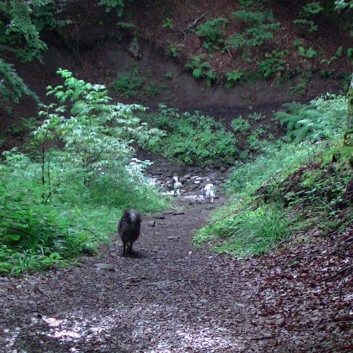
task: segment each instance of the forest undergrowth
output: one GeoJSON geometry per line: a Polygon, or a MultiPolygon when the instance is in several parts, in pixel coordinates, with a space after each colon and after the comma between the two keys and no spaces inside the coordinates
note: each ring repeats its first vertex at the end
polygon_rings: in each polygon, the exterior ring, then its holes
{"type": "Polygon", "coordinates": [[[230,176],[225,186],[229,199],[229,205],[218,209],[210,223],[198,232],[193,244],[212,244],[216,252],[227,252],[243,257],[264,254],[292,235],[315,226],[323,236],[343,229],[352,220],[350,188],[352,148],[343,145],[342,138],[346,121],[347,110],[345,97],[328,94],[312,101],[308,104],[290,103],[274,114],[271,120],[281,125],[286,134],[277,140],[264,127],[262,114],[235,117],[228,126],[198,112],[184,113],[161,105],[159,112],[150,113],[143,105],[111,104],[106,87],[76,79],[68,70],[58,70],[65,84],[48,88],[48,95],[53,97],[52,103],[42,106],[38,120],[34,120],[30,137],[23,148],[4,152],[0,178],[1,236],[0,269],[3,273],[18,274],[28,270],[37,270],[66,265],[83,254],[95,254],[100,244],[109,241],[116,228],[116,219],[125,207],[135,207],[146,213],[163,209],[170,205],[170,199],[161,197],[160,190],[150,185],[144,171],[151,161],[140,161],[134,157],[132,142],[153,152],[160,150],[169,158],[185,163],[208,166],[218,162],[233,163],[230,176]],[[247,142],[245,150],[239,153],[238,137],[247,142]]]}

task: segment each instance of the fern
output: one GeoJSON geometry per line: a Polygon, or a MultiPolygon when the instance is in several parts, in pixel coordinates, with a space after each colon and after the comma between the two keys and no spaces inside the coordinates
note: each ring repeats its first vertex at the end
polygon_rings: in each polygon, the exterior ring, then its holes
{"type": "Polygon", "coordinates": [[[109,12],[114,9],[116,10],[116,13],[118,17],[122,17],[124,11],[125,5],[126,0],[100,0],[98,4],[101,6],[105,6],[106,8],[106,12],[109,12]]]}
{"type": "Polygon", "coordinates": [[[224,18],[216,18],[216,19],[208,21],[198,26],[195,32],[199,37],[204,38],[203,47],[208,50],[215,50],[220,49],[219,45],[223,44],[224,40],[222,37],[224,31],[228,20],[224,18]]]}
{"type": "Polygon", "coordinates": [[[284,111],[280,111],[275,114],[275,118],[280,122],[280,124],[285,126],[287,131],[286,139],[298,143],[306,140],[315,141],[333,139],[338,138],[343,135],[343,130],[345,125],[346,113],[346,103],[344,97],[328,94],[310,102],[310,105],[303,105],[299,103],[287,103],[282,106],[288,110],[284,111]]]}
{"type": "Polygon", "coordinates": [[[38,98],[28,87],[24,82],[22,78],[16,72],[11,64],[7,63],[2,59],[0,57],[0,77],[3,77],[0,81],[0,103],[2,107],[6,110],[10,110],[11,104],[14,103],[18,103],[22,96],[27,95],[37,100],[38,98]]]}
{"type": "Polygon", "coordinates": [[[241,48],[247,46],[254,47],[263,45],[267,40],[273,39],[273,32],[281,27],[280,22],[274,22],[273,12],[271,10],[261,11],[253,11],[241,10],[233,13],[234,18],[241,21],[245,22],[248,26],[242,33],[238,33],[233,36],[226,41],[226,45],[230,47],[237,48],[241,48]]]}

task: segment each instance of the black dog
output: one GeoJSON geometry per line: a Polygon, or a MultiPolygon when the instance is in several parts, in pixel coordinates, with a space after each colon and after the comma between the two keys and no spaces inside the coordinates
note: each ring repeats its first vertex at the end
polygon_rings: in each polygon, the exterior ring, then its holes
{"type": "Polygon", "coordinates": [[[123,242],[123,257],[127,254],[132,254],[132,249],[133,243],[137,240],[140,234],[141,220],[141,216],[139,212],[135,210],[131,209],[126,209],[123,214],[118,224],[118,231],[121,238],[123,242]]]}

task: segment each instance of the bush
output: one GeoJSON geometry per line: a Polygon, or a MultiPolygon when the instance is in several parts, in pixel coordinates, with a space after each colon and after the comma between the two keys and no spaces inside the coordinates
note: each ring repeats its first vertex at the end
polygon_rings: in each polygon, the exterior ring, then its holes
{"type": "Polygon", "coordinates": [[[81,253],[92,254],[100,243],[109,239],[110,235],[116,231],[117,215],[126,207],[138,208],[143,212],[155,211],[164,207],[166,202],[153,187],[149,186],[144,174],[144,168],[149,163],[131,159],[133,149],[129,146],[135,139],[158,135],[158,129],[150,129],[135,116],[135,110],[144,107],[119,104],[111,105],[104,86],[90,84],[75,78],[66,70],[58,71],[65,80],[64,84],[56,87],[48,87],[48,93],[56,97],[61,105],[54,103],[42,107],[41,116],[45,118],[41,126],[34,131],[34,139],[31,145],[32,155],[25,155],[15,150],[3,153],[3,162],[0,166],[0,271],[17,274],[25,270],[36,270],[65,264],[81,253]],[[60,140],[63,147],[59,150],[49,146],[60,140]]]}
{"type": "Polygon", "coordinates": [[[166,134],[157,141],[155,140],[141,141],[142,146],[154,152],[161,152],[166,158],[177,159],[188,164],[196,164],[203,163],[210,160],[212,161],[225,159],[237,155],[236,140],[235,136],[231,133],[226,131],[225,127],[219,122],[210,117],[202,115],[200,112],[188,113],[182,113],[175,109],[171,109],[161,105],[159,112],[152,114],[144,114],[143,120],[160,129],[165,130],[166,134]]]}

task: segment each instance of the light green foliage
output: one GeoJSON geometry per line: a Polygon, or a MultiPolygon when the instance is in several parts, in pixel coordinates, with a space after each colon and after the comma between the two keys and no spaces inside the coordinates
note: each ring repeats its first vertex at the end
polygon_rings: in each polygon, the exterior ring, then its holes
{"type": "Polygon", "coordinates": [[[248,120],[241,117],[240,117],[233,119],[231,122],[231,126],[234,131],[237,132],[243,133],[250,130],[251,129],[251,125],[248,120]]]}
{"type": "Polygon", "coordinates": [[[208,234],[213,234],[222,239],[228,240],[214,249],[218,252],[224,252],[233,254],[242,257],[246,257],[252,255],[259,255],[269,251],[269,249],[288,236],[290,232],[290,220],[285,217],[285,212],[279,205],[273,206],[262,205],[254,210],[241,209],[235,210],[232,208],[229,213],[223,214],[221,218],[215,221],[201,230],[198,235],[194,238],[194,243],[200,243],[206,241],[208,234]]]}
{"type": "Polygon", "coordinates": [[[333,173],[331,162],[333,152],[326,153],[329,147],[342,145],[342,134],[344,130],[347,111],[347,105],[344,97],[327,94],[305,105],[294,103],[285,106],[288,112],[277,112],[276,117],[290,125],[289,130],[295,132],[290,138],[291,143],[280,141],[263,143],[256,159],[245,163],[237,162],[227,183],[229,193],[232,197],[230,205],[218,211],[209,225],[202,229],[194,239],[195,244],[207,242],[218,244],[217,251],[233,253],[239,256],[247,256],[266,252],[295,230],[303,230],[307,225],[308,219],[326,234],[333,229],[337,229],[343,224],[350,224],[353,218],[350,212],[342,214],[340,208],[344,202],[352,202],[344,199],[347,183],[351,178],[351,168],[347,167],[347,158],[352,155],[351,147],[340,148],[336,154],[341,156],[333,173]],[[294,213],[292,207],[296,207],[297,215],[295,221],[290,216],[294,213]],[[296,173],[299,168],[307,168],[307,173],[296,173]],[[296,182],[294,191],[285,189],[292,186],[296,182]],[[316,161],[322,154],[321,165],[316,161]],[[292,172],[297,174],[291,178],[292,172]],[[223,244],[219,245],[221,239],[223,244]]]}
{"type": "Polygon", "coordinates": [[[247,28],[241,33],[236,34],[227,40],[225,44],[230,47],[234,48],[253,47],[261,46],[268,40],[273,39],[273,32],[281,28],[280,22],[274,22],[273,14],[271,10],[256,11],[240,10],[232,14],[234,18],[240,21],[245,22],[247,28]]]}
{"type": "Polygon", "coordinates": [[[294,25],[295,24],[302,25],[306,26],[308,32],[311,33],[315,31],[317,31],[318,27],[315,23],[314,21],[306,19],[295,19],[297,20],[293,20],[294,25]]]}
{"type": "Polygon", "coordinates": [[[299,46],[298,48],[299,52],[299,55],[305,58],[306,59],[311,59],[316,57],[317,56],[317,52],[312,48],[305,49],[303,46],[299,46]]]}
{"type": "Polygon", "coordinates": [[[169,50],[173,58],[177,58],[180,51],[181,52],[183,50],[184,46],[181,44],[176,44],[170,41],[167,41],[169,50]]]}
{"type": "Polygon", "coordinates": [[[234,70],[230,72],[228,72],[226,73],[227,87],[233,87],[236,83],[240,83],[244,75],[240,70],[234,70]]]}
{"type": "Polygon", "coordinates": [[[286,61],[282,58],[287,54],[288,54],[288,50],[281,50],[275,49],[270,53],[266,53],[265,55],[265,59],[259,62],[258,65],[263,76],[263,77],[267,79],[278,73],[285,71],[285,65],[286,61]]]}
{"type": "Polygon", "coordinates": [[[306,16],[316,15],[322,12],[325,9],[321,6],[320,2],[312,2],[308,3],[302,7],[303,15],[306,16]]]}
{"type": "Polygon", "coordinates": [[[190,63],[186,64],[186,68],[193,70],[192,71],[193,76],[198,79],[206,79],[207,86],[211,87],[212,83],[216,80],[216,73],[214,69],[213,70],[209,62],[205,61],[206,57],[206,55],[202,54],[201,55],[192,57],[190,63]]]}
{"type": "Polygon", "coordinates": [[[335,0],[334,2],[335,6],[335,10],[340,10],[348,8],[353,9],[353,1],[341,0],[335,0]]]}
{"type": "Polygon", "coordinates": [[[101,174],[101,170],[115,169],[121,167],[121,163],[125,161],[131,152],[130,143],[137,138],[146,138],[157,131],[152,131],[136,117],[135,112],[144,110],[144,107],[137,105],[109,104],[110,99],[104,86],[100,85],[93,85],[73,77],[71,72],[64,70],[57,71],[65,80],[65,84],[55,87],[48,87],[48,94],[53,95],[58,99],[61,105],[52,104],[44,107],[40,114],[45,119],[41,127],[35,131],[34,136],[37,141],[44,144],[46,140],[58,137],[64,142],[64,150],[68,152],[71,161],[75,161],[78,167],[83,168],[81,172],[84,182],[88,183],[91,178],[101,174]],[[63,114],[66,112],[71,115],[69,119],[63,114]],[[72,105],[69,110],[66,105],[68,102],[72,105]]]}
{"type": "Polygon", "coordinates": [[[347,110],[344,97],[327,94],[315,100],[311,101],[310,105],[303,105],[299,103],[293,103],[283,104],[287,111],[275,113],[275,118],[279,120],[280,123],[286,126],[287,130],[287,138],[292,141],[298,142],[308,140],[312,142],[327,139],[333,139],[342,136],[346,117],[346,110],[347,110]]]}
{"type": "Polygon", "coordinates": [[[240,197],[247,197],[252,194],[265,183],[269,180],[273,179],[275,175],[285,178],[292,171],[297,169],[301,164],[312,160],[315,154],[322,150],[322,145],[313,145],[309,143],[293,144],[289,144],[279,141],[261,145],[261,150],[259,155],[254,161],[250,161],[246,163],[238,162],[234,167],[228,182],[228,188],[234,193],[240,197]]]}
{"type": "Polygon", "coordinates": [[[223,34],[224,36],[224,31],[228,22],[228,20],[224,18],[215,18],[215,19],[204,22],[206,23],[201,24],[196,28],[195,33],[200,37],[204,39],[202,44],[205,49],[209,51],[216,50],[220,50],[223,45],[224,41],[223,34]]]}
{"type": "Polygon", "coordinates": [[[171,30],[174,28],[174,24],[173,19],[172,19],[168,17],[163,21],[162,27],[163,25],[163,28],[171,30]]]}
{"type": "Polygon", "coordinates": [[[301,16],[302,18],[294,20],[292,23],[306,26],[309,33],[315,32],[318,28],[318,27],[313,20],[310,20],[311,17],[316,15],[322,12],[325,9],[321,6],[320,2],[313,2],[309,3],[306,3],[308,4],[302,6],[301,16]]]}
{"type": "Polygon", "coordinates": [[[260,125],[260,126],[253,130],[251,134],[247,137],[247,141],[248,145],[251,150],[255,151],[260,149],[262,145],[262,140],[266,137],[265,132],[266,134],[266,130],[260,125]]]}
{"type": "Polygon", "coordinates": [[[151,129],[136,116],[136,112],[145,110],[142,106],[135,105],[111,104],[104,86],[91,84],[77,79],[67,70],[58,70],[65,83],[56,87],[48,87],[48,95],[54,95],[59,103],[53,103],[42,107],[41,115],[43,122],[34,132],[34,140],[32,144],[33,155],[27,156],[16,151],[4,152],[4,162],[0,166],[0,271],[11,272],[16,274],[29,269],[42,269],[50,266],[64,264],[66,260],[86,252],[91,254],[100,242],[108,240],[110,234],[116,231],[116,223],[122,209],[126,207],[135,207],[144,212],[154,211],[162,208],[166,203],[148,183],[144,175],[144,170],[150,162],[131,159],[133,148],[129,146],[134,140],[156,138],[161,133],[156,129],[151,129]],[[62,145],[60,150],[47,147],[60,140],[62,145]]]}
{"type": "Polygon", "coordinates": [[[143,147],[147,148],[155,152],[161,152],[165,157],[173,159],[178,159],[187,164],[199,164],[209,160],[214,161],[228,158],[237,154],[236,141],[234,135],[226,131],[222,123],[215,120],[210,117],[202,115],[200,112],[190,113],[182,113],[175,109],[168,108],[161,104],[159,113],[149,114],[145,114],[143,119],[151,125],[166,131],[166,135],[159,141],[149,140],[144,142],[143,147]]]}

